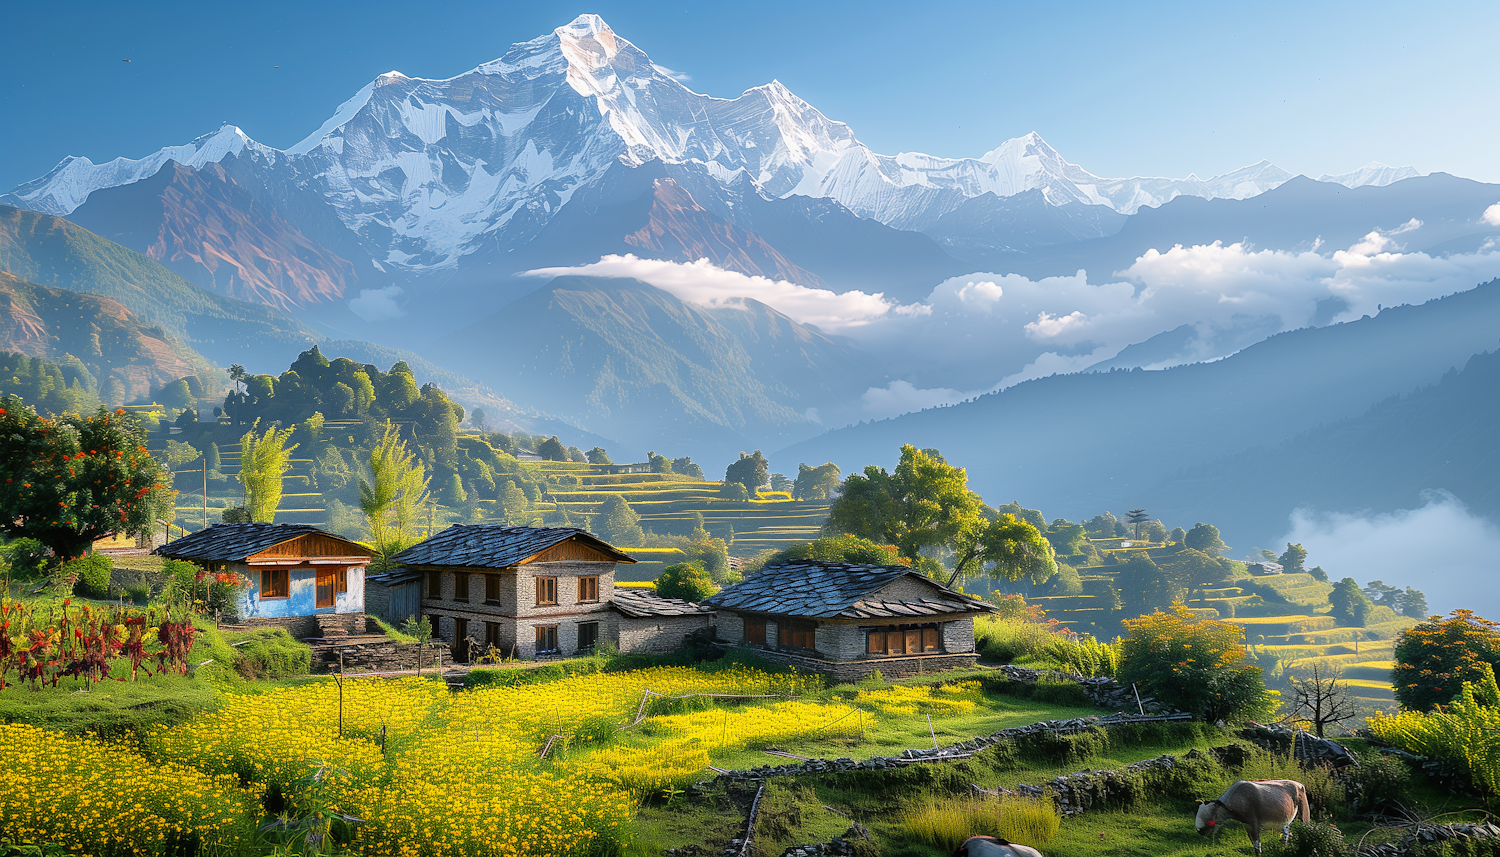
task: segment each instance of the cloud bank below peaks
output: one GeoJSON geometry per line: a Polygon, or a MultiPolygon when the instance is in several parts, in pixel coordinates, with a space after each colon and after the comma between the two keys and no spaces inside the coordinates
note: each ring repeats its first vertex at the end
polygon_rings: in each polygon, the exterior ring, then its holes
{"type": "Polygon", "coordinates": [[[895,314],[924,311],[922,307],[902,307],[886,299],[882,293],[871,294],[856,290],[840,293],[723,269],[704,259],[686,263],[641,258],[628,254],[603,256],[598,262],[579,266],[545,268],[526,271],[526,275],[551,277],[571,275],[636,279],[668,292],[682,301],[710,307],[733,306],[747,298],[761,302],[801,323],[815,325],[830,332],[867,323],[873,319],[895,314]]]}
{"type": "Polygon", "coordinates": [[[1146,251],[1126,269],[1091,278],[1087,272],[1033,280],[1017,274],[975,273],[939,282],[923,303],[900,305],[879,293],[837,292],[723,270],[705,260],[683,263],[609,255],[594,264],[529,272],[542,277],[569,274],[636,278],[701,306],[730,306],[745,298],[757,300],[797,320],[850,338],[865,346],[893,381],[850,404],[858,418],[887,416],[956,401],[1046,375],[1079,371],[1101,364],[1156,368],[1221,358],[1277,332],[1373,316],[1383,307],[1422,302],[1469,289],[1500,276],[1500,251],[1440,256],[1405,252],[1402,245],[1423,227],[1414,219],[1391,232],[1371,232],[1346,249],[1293,252],[1219,243],[1146,251]]]}

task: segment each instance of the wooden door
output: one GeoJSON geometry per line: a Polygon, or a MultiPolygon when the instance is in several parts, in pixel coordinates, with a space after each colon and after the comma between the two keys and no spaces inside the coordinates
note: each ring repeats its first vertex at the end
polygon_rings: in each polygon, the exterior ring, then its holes
{"type": "Polygon", "coordinates": [[[905,644],[904,651],[907,653],[919,653],[922,651],[920,630],[915,629],[905,630],[905,644]]]}
{"type": "Polygon", "coordinates": [[[335,594],[337,579],[337,570],[333,569],[318,568],[316,572],[316,579],[315,584],[316,590],[315,607],[320,608],[329,608],[335,606],[335,594]]]}

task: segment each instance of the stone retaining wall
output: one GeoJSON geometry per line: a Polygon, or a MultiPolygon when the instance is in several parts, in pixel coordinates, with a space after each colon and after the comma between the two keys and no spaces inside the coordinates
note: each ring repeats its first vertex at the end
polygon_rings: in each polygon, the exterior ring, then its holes
{"type": "Polygon", "coordinates": [[[392,641],[361,643],[346,643],[329,641],[312,645],[312,673],[338,673],[341,651],[343,655],[343,671],[347,674],[374,672],[393,672],[415,670],[419,661],[424,672],[430,669],[435,673],[452,663],[451,655],[446,646],[431,643],[423,650],[419,643],[403,644],[392,641]]]}

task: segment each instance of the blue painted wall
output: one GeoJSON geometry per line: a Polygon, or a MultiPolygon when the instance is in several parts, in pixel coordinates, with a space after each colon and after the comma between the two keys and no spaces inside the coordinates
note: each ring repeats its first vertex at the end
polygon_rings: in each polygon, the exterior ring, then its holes
{"type": "Polygon", "coordinates": [[[290,577],[289,597],[264,600],[260,598],[261,577],[259,571],[242,566],[238,572],[251,580],[251,586],[245,590],[240,602],[240,614],[242,618],[282,618],[323,614],[361,613],[364,609],[364,568],[350,569],[347,575],[347,592],[336,593],[334,607],[315,608],[316,594],[315,590],[316,572],[311,568],[293,568],[290,577]]]}

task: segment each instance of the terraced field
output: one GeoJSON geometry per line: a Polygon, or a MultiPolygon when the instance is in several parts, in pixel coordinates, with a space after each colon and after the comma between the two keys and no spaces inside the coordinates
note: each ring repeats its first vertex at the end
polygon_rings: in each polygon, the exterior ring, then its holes
{"type": "MultiPolygon", "coordinates": [[[[796,501],[784,492],[765,492],[747,503],[718,498],[721,483],[665,474],[608,472],[610,468],[580,463],[530,461],[520,465],[543,488],[543,496],[528,506],[534,524],[556,522],[564,511],[574,525],[585,517],[597,515],[611,496],[623,496],[640,516],[645,530],[662,535],[689,535],[699,513],[711,535],[727,540],[731,556],[750,557],[768,549],[778,550],[815,538],[829,510],[829,503],[796,501]]],[[[312,458],[294,458],[284,482],[284,492],[276,517],[277,522],[328,525],[328,502],[322,493],[312,489],[312,458]]],[[[240,464],[239,443],[220,445],[221,471],[230,479],[210,484],[208,493],[209,521],[217,520],[220,510],[241,502],[241,490],[235,478],[240,464]]],[[[681,555],[676,549],[624,545],[640,562],[620,569],[620,580],[651,580],[681,555]]],[[[439,526],[459,521],[499,523],[506,519],[495,500],[476,500],[463,509],[431,508],[432,523],[439,526]]],[[[179,494],[174,535],[199,530],[203,522],[202,490],[179,494]]],[[[330,421],[324,429],[332,437],[355,424],[330,421]]],[[[166,435],[153,435],[156,444],[164,448],[166,435]]]]}

